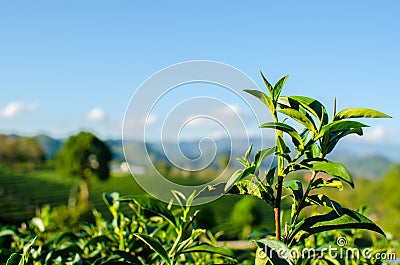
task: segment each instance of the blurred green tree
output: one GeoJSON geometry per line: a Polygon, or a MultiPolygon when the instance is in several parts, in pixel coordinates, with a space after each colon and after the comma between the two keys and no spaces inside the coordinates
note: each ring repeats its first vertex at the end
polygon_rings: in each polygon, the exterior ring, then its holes
{"type": "Polygon", "coordinates": [[[396,238],[400,238],[400,203],[398,191],[399,187],[398,183],[400,178],[400,164],[392,164],[383,177],[383,181],[381,191],[377,194],[382,201],[381,208],[380,210],[382,215],[380,220],[384,228],[394,234],[396,238]]]}
{"type": "Polygon", "coordinates": [[[258,206],[259,201],[255,198],[247,196],[240,199],[234,206],[231,214],[230,221],[237,227],[241,229],[240,239],[246,239],[252,231],[254,227],[262,223],[262,215],[261,210],[258,206]]]}
{"type": "Polygon", "coordinates": [[[80,186],[79,201],[82,207],[87,208],[89,204],[89,181],[90,177],[96,177],[103,181],[110,177],[110,170],[109,165],[112,158],[112,154],[110,148],[102,141],[93,134],[88,132],[81,132],[76,135],[69,137],[62,147],[56,158],[56,169],[62,174],[68,177],[79,177],[80,181],[79,188],[80,186]]]}
{"type": "Polygon", "coordinates": [[[24,137],[12,135],[8,136],[4,135],[0,135],[0,162],[8,166],[25,165],[29,169],[34,169],[36,164],[40,163],[46,159],[45,154],[43,149],[40,145],[34,138],[30,137],[24,137]]]}

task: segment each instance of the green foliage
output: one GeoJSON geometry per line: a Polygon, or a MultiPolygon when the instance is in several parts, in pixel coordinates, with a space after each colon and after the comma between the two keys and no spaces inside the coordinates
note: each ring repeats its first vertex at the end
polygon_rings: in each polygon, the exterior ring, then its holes
{"type": "Polygon", "coordinates": [[[57,169],[65,175],[75,177],[87,178],[93,175],[103,180],[108,179],[110,175],[109,172],[109,164],[112,158],[112,154],[108,146],[94,135],[88,132],[80,132],[79,134],[69,137],[62,147],[61,152],[56,156],[57,164],[56,163],[57,169]]]}
{"type": "Polygon", "coordinates": [[[26,164],[27,168],[33,168],[38,165],[46,159],[45,154],[43,149],[35,139],[30,137],[24,137],[0,135],[0,162],[8,166],[21,166],[22,164],[26,164]]]}
{"type": "Polygon", "coordinates": [[[87,132],[80,132],[79,134],[69,137],[62,147],[61,151],[56,155],[56,167],[61,174],[71,177],[77,177],[81,178],[80,187],[80,200],[81,206],[88,208],[89,200],[89,178],[93,176],[101,180],[107,180],[110,176],[110,170],[109,165],[112,158],[112,153],[110,149],[106,144],[91,133],[87,132]]]}
{"type": "MultiPolygon", "coordinates": [[[[283,77],[273,87],[261,73],[268,94],[257,90],[244,90],[262,101],[267,107],[273,118],[273,122],[263,123],[259,128],[268,128],[276,130],[276,146],[260,151],[251,162],[249,156],[252,146],[239,161],[245,167],[235,172],[225,185],[225,191],[252,196],[262,199],[273,207],[275,212],[275,240],[265,238],[256,242],[259,248],[266,249],[288,248],[301,244],[311,235],[332,230],[361,228],[370,230],[382,234],[383,232],[377,225],[362,214],[345,208],[322,192],[322,188],[333,187],[341,190],[344,182],[354,187],[353,179],[344,165],[331,161],[326,157],[335,147],[340,140],[351,134],[363,135],[363,128],[368,126],[352,119],[357,118],[386,118],[390,116],[378,111],[362,108],[350,108],[333,114],[331,121],[324,105],[314,98],[299,96],[281,96],[282,88],[288,76],[283,77]],[[270,155],[275,155],[278,165],[265,173],[265,179],[260,173],[261,161],[270,155]],[[300,180],[285,181],[287,176],[301,170],[311,171],[311,177],[304,185],[300,180]],[[291,198],[291,205],[290,218],[283,220],[285,224],[283,232],[281,222],[281,205],[284,198],[291,198]],[[309,206],[322,209],[322,213],[316,213],[309,217],[301,217],[304,211],[309,206]],[[287,143],[284,133],[289,136],[291,142],[287,143]],[[286,118],[280,122],[282,113],[286,118]],[[284,192],[285,188],[289,193],[289,197],[284,192]],[[292,145],[295,150],[291,150],[292,145]]],[[[276,256],[273,251],[269,251],[264,259],[256,259],[256,264],[293,264],[294,260],[288,256],[276,256]]]]}
{"type": "Polygon", "coordinates": [[[231,215],[230,220],[234,225],[239,227],[242,231],[241,232],[241,239],[247,239],[254,227],[260,225],[261,216],[262,214],[260,208],[258,207],[258,203],[257,199],[250,197],[242,197],[234,206],[231,215]]]}
{"type": "Polygon", "coordinates": [[[166,205],[149,197],[138,196],[120,197],[118,193],[104,194],[103,199],[112,216],[112,221],[106,221],[98,211],[92,211],[96,221],[92,224],[85,224],[75,231],[66,229],[56,232],[52,231],[50,220],[51,210],[44,210],[40,217],[35,217],[29,224],[29,228],[15,228],[0,231],[0,244],[3,239],[8,239],[0,249],[0,259],[5,254],[2,249],[8,249],[15,253],[10,252],[5,260],[12,264],[163,264],[209,264],[230,262],[235,260],[233,252],[225,247],[217,247],[215,238],[204,230],[196,228],[194,221],[198,213],[190,214],[190,203],[194,196],[187,199],[181,194],[175,192],[177,198],[182,204],[177,207],[166,205]],[[128,205],[129,209],[123,210],[122,205],[128,205]]]}

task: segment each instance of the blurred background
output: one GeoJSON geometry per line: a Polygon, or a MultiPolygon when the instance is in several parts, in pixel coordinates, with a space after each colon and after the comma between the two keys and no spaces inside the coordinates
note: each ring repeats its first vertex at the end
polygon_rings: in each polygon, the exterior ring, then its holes
{"type": "MultiPolygon", "coordinates": [[[[78,195],[84,188],[77,173],[64,174],[62,167],[71,167],[66,163],[60,166],[60,152],[68,138],[82,131],[90,132],[108,147],[111,153],[110,176],[87,176],[88,204],[107,215],[107,210],[101,198],[102,192],[119,191],[123,196],[144,193],[127,170],[122,145],[122,129],[125,111],[130,99],[142,82],[158,71],[173,64],[190,60],[207,60],[223,62],[237,68],[247,75],[262,89],[263,85],[259,73],[260,69],[273,83],[286,73],[290,75],[284,92],[288,95],[305,95],[319,99],[331,111],[336,96],[338,109],[350,107],[365,107],[377,109],[394,117],[371,122],[363,137],[351,137],[341,143],[331,157],[347,166],[355,179],[355,190],[348,186],[332,196],[351,209],[362,205],[369,206],[369,217],[395,236],[400,238],[400,204],[397,189],[400,176],[399,100],[400,68],[399,1],[337,1],[329,3],[319,1],[295,2],[259,1],[243,4],[226,1],[178,2],[84,1],[4,2],[0,3],[0,164],[0,223],[4,225],[24,223],[50,204],[60,226],[73,226],[83,220],[64,208],[77,204],[78,195]]],[[[157,170],[170,179],[185,185],[193,185],[207,182],[227,168],[230,173],[238,167],[235,158],[243,155],[250,142],[256,145],[261,140],[252,134],[244,135],[240,146],[231,147],[222,130],[203,123],[186,131],[183,140],[170,137],[171,141],[162,144],[174,144],[174,140],[179,140],[182,153],[190,158],[199,156],[199,137],[210,136],[215,140],[218,152],[211,166],[194,173],[184,171],[172,165],[164,153],[158,135],[153,135],[143,150],[140,140],[134,137],[125,143],[125,154],[135,158],[131,166],[135,176],[146,176],[154,172],[145,166],[143,153],[148,152],[157,170]]],[[[239,199],[233,196],[222,198],[200,207],[199,224],[215,231],[224,230],[226,238],[246,238],[251,231],[257,228],[273,229],[272,210],[266,211],[261,202],[251,198],[239,199]]],[[[228,95],[223,88],[195,86],[173,92],[157,103],[148,122],[155,128],[161,127],[167,115],[176,104],[173,100],[185,100],[201,93],[221,100],[229,106],[229,113],[251,114],[238,95],[228,95]]],[[[224,116],[230,122],[225,108],[193,106],[193,112],[200,110],[206,115],[224,116]]],[[[138,117],[131,130],[142,130],[145,119],[138,117]]],[[[245,129],[256,133],[258,124],[250,121],[245,129]]],[[[263,122],[270,121],[266,110],[263,122]]],[[[178,159],[181,153],[171,154],[178,159]]],[[[241,131],[234,136],[241,139],[241,131]]],[[[100,155],[91,161],[96,163],[100,155]]]]}

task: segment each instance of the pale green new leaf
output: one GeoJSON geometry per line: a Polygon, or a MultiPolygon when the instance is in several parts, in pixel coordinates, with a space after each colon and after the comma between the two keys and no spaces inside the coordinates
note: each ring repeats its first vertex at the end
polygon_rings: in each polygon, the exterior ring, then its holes
{"type": "Polygon", "coordinates": [[[390,118],[392,117],[382,112],[376,110],[365,108],[349,108],[341,111],[335,115],[334,120],[339,120],[353,118],[390,118]]]}
{"type": "Polygon", "coordinates": [[[307,164],[310,165],[310,170],[316,171],[319,172],[324,172],[330,175],[346,182],[351,185],[354,189],[354,183],[351,176],[349,172],[343,164],[337,163],[330,161],[320,159],[322,160],[318,160],[308,161],[307,164]]]}
{"type": "Polygon", "coordinates": [[[287,109],[283,109],[279,110],[279,112],[286,115],[290,117],[301,124],[308,129],[313,132],[313,134],[315,133],[316,129],[312,121],[305,115],[299,111],[295,109],[291,109],[289,108],[287,109]]]}
{"type": "Polygon", "coordinates": [[[265,77],[261,71],[260,70],[260,74],[262,78],[264,83],[268,90],[271,96],[273,95],[273,91],[274,89],[267,79],[265,77]]]}
{"type": "Polygon", "coordinates": [[[248,161],[248,158],[252,150],[253,145],[251,143],[243,158],[245,161],[248,161]]]}
{"type": "Polygon", "coordinates": [[[268,96],[264,93],[262,91],[256,90],[246,90],[248,89],[244,90],[244,91],[256,97],[268,107],[271,113],[274,113],[275,111],[275,107],[273,103],[272,98],[268,96]]]}
{"type": "Polygon", "coordinates": [[[121,201],[129,201],[134,203],[140,206],[144,209],[148,211],[152,212],[163,217],[167,220],[173,225],[176,226],[176,222],[175,218],[171,212],[172,211],[168,210],[167,205],[160,201],[147,196],[140,195],[137,195],[133,196],[124,196],[119,198],[118,200],[121,201]]]}
{"type": "Polygon", "coordinates": [[[276,103],[279,97],[283,87],[286,81],[289,76],[287,75],[278,80],[274,86],[273,91],[273,98],[276,103]]]}
{"type": "Polygon", "coordinates": [[[328,121],[328,115],[326,110],[324,106],[318,100],[311,98],[303,96],[288,96],[289,100],[293,100],[295,101],[312,114],[320,121],[322,125],[326,124],[328,121]]]}
{"type": "Polygon", "coordinates": [[[340,215],[334,210],[333,210],[326,214],[308,217],[298,224],[290,235],[287,242],[291,245],[302,240],[307,237],[313,234],[326,231],[341,229],[365,229],[373,231],[384,235],[384,232],[372,221],[363,215],[355,211],[346,208],[342,208],[342,215],[340,215]]]}
{"type": "Polygon", "coordinates": [[[340,204],[335,201],[330,199],[330,198],[325,195],[321,194],[316,194],[312,195],[309,195],[305,200],[308,205],[318,205],[322,206],[329,207],[335,210],[338,215],[341,215],[342,213],[342,208],[340,204]]]}
{"type": "Polygon", "coordinates": [[[225,186],[224,191],[227,192],[235,183],[248,176],[249,175],[254,173],[256,169],[256,166],[254,165],[250,167],[249,167],[244,170],[238,170],[234,172],[234,173],[228,181],[225,186]]]}
{"type": "Polygon", "coordinates": [[[310,188],[312,190],[325,187],[329,187],[336,188],[341,191],[342,190],[343,190],[343,182],[335,178],[327,179],[323,178],[319,178],[312,183],[310,188]]]}
{"type": "Polygon", "coordinates": [[[339,131],[350,129],[357,129],[365,127],[369,127],[369,125],[364,124],[360,122],[348,120],[337,120],[339,121],[334,121],[322,127],[319,133],[315,138],[315,140],[319,138],[324,136],[324,135],[339,131]]]}
{"type": "Polygon", "coordinates": [[[254,157],[254,163],[256,167],[257,168],[258,168],[262,165],[261,164],[265,158],[272,154],[276,151],[276,148],[274,147],[270,148],[269,148],[261,150],[256,153],[254,157]]]}

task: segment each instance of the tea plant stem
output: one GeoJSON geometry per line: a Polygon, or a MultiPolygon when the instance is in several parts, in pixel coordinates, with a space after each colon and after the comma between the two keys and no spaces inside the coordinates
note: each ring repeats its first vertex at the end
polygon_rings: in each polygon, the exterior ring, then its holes
{"type": "MultiPolygon", "coordinates": [[[[284,159],[282,156],[278,156],[278,176],[277,191],[275,204],[274,211],[275,224],[276,240],[280,241],[281,239],[281,222],[280,218],[281,206],[281,201],[283,185],[283,181],[284,177],[283,178],[284,166],[284,159]]],[[[282,137],[282,131],[277,130],[276,133],[276,137],[277,147],[278,145],[279,137],[282,137]]],[[[274,121],[278,123],[278,119],[276,111],[273,113],[274,121]]]]}
{"type": "MultiPolygon", "coordinates": [[[[314,171],[313,170],[311,178],[309,182],[306,190],[299,203],[291,221],[290,224],[291,225],[295,224],[299,216],[299,214],[302,208],[303,208],[303,204],[309,193],[311,189],[311,186],[318,172],[314,171]]],[[[285,238],[285,242],[289,237],[289,233],[287,233],[285,238]]]]}
{"type": "Polygon", "coordinates": [[[276,240],[281,240],[281,224],[280,220],[281,202],[282,193],[283,181],[283,177],[279,176],[277,188],[277,192],[276,203],[274,209],[275,224],[276,236],[276,240]]]}

